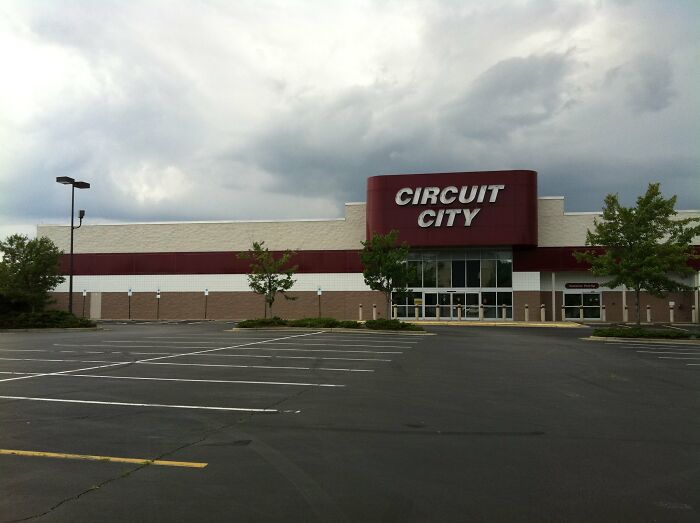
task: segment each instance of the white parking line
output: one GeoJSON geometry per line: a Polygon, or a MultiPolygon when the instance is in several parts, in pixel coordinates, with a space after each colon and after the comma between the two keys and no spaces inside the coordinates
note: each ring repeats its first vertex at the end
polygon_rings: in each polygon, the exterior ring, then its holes
{"type": "Polygon", "coordinates": [[[696,355],[700,355],[700,353],[698,352],[677,352],[657,351],[636,351],[637,353],[654,354],[661,354],[682,355],[690,355],[694,354],[696,355]]]}
{"type": "Polygon", "coordinates": [[[660,359],[664,359],[683,360],[700,360],[700,357],[673,357],[665,356],[661,356],[657,358],[660,359]]]}
{"type": "Polygon", "coordinates": [[[322,346],[345,347],[353,347],[376,348],[394,348],[405,349],[408,347],[404,347],[395,345],[377,345],[355,344],[348,344],[326,343],[303,343],[281,342],[264,342],[265,345],[287,345],[310,346],[322,346]]]}
{"type": "MultiPolygon", "coordinates": [[[[89,378],[112,379],[137,380],[169,381],[184,382],[219,383],[242,384],[267,385],[286,386],[323,387],[341,388],[347,386],[343,384],[309,383],[299,382],[279,382],[261,381],[239,380],[217,380],[195,379],[171,378],[145,377],[120,376],[106,375],[74,374],[63,374],[61,375],[48,375],[55,377],[78,377],[89,378]]],[[[0,374],[27,375],[32,373],[20,372],[0,371],[0,374]]]]}
{"type": "MultiPolygon", "coordinates": [[[[2,379],[0,382],[12,381],[26,379],[48,375],[62,374],[74,372],[80,372],[102,368],[106,368],[121,365],[124,363],[111,363],[113,364],[78,369],[74,369],[49,373],[37,374],[29,376],[25,376],[2,379]]],[[[238,348],[257,344],[261,342],[253,342],[236,346],[230,346],[205,350],[196,352],[176,354],[156,357],[129,363],[139,363],[182,356],[184,356],[212,352],[220,350],[238,348]]],[[[279,340],[312,335],[319,333],[317,332],[310,333],[307,333],[294,335],[278,338],[279,340]]]]}
{"type": "Polygon", "coordinates": [[[356,350],[345,350],[323,349],[314,349],[270,348],[257,347],[255,348],[246,349],[246,350],[265,351],[282,351],[305,352],[319,352],[342,353],[351,353],[374,354],[403,354],[403,351],[378,351],[356,350]]]}
{"type": "MultiPolygon", "coordinates": [[[[85,400],[50,398],[15,396],[7,396],[1,395],[0,399],[21,400],[51,402],[109,405],[122,406],[171,408],[184,409],[213,410],[218,411],[230,411],[260,413],[279,413],[280,411],[276,409],[252,408],[230,407],[214,407],[206,406],[184,405],[159,404],[143,403],[111,402],[104,401],[85,400]]],[[[293,411],[296,413],[299,411],[293,411]]]]}
{"type": "MultiPolygon", "coordinates": [[[[168,336],[150,336],[143,338],[151,340],[162,339],[180,339],[188,337],[192,337],[198,340],[199,343],[218,343],[222,340],[230,341],[233,338],[219,338],[199,337],[193,335],[189,336],[178,337],[168,336]],[[218,341],[202,341],[204,340],[220,340],[218,341]]],[[[319,338],[325,341],[358,341],[358,338],[338,338],[319,335],[319,338]]],[[[106,343],[134,343],[140,340],[102,340],[106,343]]],[[[370,342],[385,343],[388,339],[374,338],[367,339],[363,338],[362,342],[370,342]]],[[[392,343],[415,344],[420,343],[417,341],[407,341],[390,339],[392,343]]],[[[235,340],[255,340],[261,338],[249,337],[236,337],[235,340]]],[[[192,343],[191,339],[190,341],[182,341],[178,342],[174,341],[170,342],[161,342],[164,343],[183,344],[192,343]]]]}
{"type": "MultiPolygon", "coordinates": [[[[81,360],[59,359],[42,359],[20,358],[0,358],[0,360],[25,361],[50,362],[94,363],[113,363],[114,365],[125,364],[154,365],[171,365],[182,366],[205,367],[222,367],[239,368],[262,369],[310,370],[336,371],[345,372],[375,372],[371,369],[354,369],[338,368],[308,367],[284,366],[243,365],[229,364],[214,364],[192,363],[159,362],[145,361],[121,361],[117,362],[106,360],[81,360]]],[[[47,376],[55,373],[46,373],[47,376]]],[[[81,370],[77,369],[74,372],[81,370]]],[[[1,381],[9,381],[7,380],[0,380],[1,381]]]]}

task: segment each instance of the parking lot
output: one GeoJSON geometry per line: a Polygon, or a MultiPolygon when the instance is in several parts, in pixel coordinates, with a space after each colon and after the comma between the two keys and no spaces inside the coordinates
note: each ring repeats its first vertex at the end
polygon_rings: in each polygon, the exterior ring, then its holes
{"type": "Polygon", "coordinates": [[[5,494],[0,502],[0,521],[44,520],[49,521],[585,521],[596,520],[697,521],[700,516],[700,354],[699,345],[587,341],[588,329],[555,329],[431,327],[429,335],[311,330],[234,330],[226,323],[108,324],[100,331],[0,333],[0,486],[5,494]]]}

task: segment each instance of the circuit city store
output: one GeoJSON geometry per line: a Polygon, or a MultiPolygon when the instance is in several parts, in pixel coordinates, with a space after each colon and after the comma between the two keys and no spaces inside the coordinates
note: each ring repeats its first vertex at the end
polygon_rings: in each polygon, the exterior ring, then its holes
{"type": "MultiPolygon", "coordinates": [[[[365,286],[360,259],[361,242],[373,234],[398,230],[399,238],[411,246],[408,262],[416,269],[407,295],[394,297],[392,311],[397,317],[462,321],[499,320],[511,321],[576,319],[617,321],[634,319],[633,292],[607,288],[573,257],[573,252],[584,248],[586,232],[599,212],[565,212],[564,197],[537,197],[537,172],[525,170],[373,176],[368,179],[366,202],[346,204],[344,218],[330,219],[84,225],[75,231],[74,266],[74,312],[98,319],[238,319],[262,316],[263,299],[249,290],[247,283],[248,262],[236,255],[251,248],[252,241],[262,241],[273,251],[295,250],[293,264],[298,266],[291,300],[277,299],[272,310],[275,315],[291,318],[321,315],[356,320],[363,309],[364,319],[387,311],[383,295],[365,286]]],[[[643,295],[642,310],[648,308],[653,321],[668,321],[671,307],[676,321],[691,321],[693,306],[698,307],[698,291],[672,294],[663,299],[643,295]]],[[[39,225],[38,235],[51,238],[64,252],[69,250],[70,226],[39,225]]],[[[66,308],[68,281],[55,290],[57,306],[66,308]]],[[[699,275],[697,271],[686,283],[697,287],[699,275]]],[[[700,216],[698,212],[679,212],[683,217],[700,216]]]]}

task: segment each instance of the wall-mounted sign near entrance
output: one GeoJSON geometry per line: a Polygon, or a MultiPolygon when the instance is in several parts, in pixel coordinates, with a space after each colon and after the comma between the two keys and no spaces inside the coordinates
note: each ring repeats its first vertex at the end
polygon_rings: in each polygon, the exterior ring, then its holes
{"type": "Polygon", "coordinates": [[[517,245],[537,245],[537,196],[536,175],[535,171],[488,171],[407,175],[377,176],[368,179],[367,209],[367,236],[376,233],[384,234],[393,229],[399,230],[400,239],[414,246],[517,245]]]}
{"type": "Polygon", "coordinates": [[[597,283],[566,283],[565,286],[566,289],[597,289],[599,288],[599,284],[597,283]]]}

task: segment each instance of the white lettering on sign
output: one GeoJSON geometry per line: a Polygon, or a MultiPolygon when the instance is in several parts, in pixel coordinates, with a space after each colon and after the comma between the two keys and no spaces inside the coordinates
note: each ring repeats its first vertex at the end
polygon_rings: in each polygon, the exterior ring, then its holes
{"type": "MultiPolygon", "coordinates": [[[[400,206],[413,205],[435,205],[439,204],[450,205],[457,201],[463,204],[475,203],[480,204],[496,202],[500,191],[505,189],[505,185],[476,185],[459,187],[453,186],[441,187],[405,187],[398,190],[395,196],[395,203],[400,206]]],[[[464,227],[469,227],[481,209],[481,207],[467,208],[427,209],[420,212],[417,221],[419,226],[423,228],[444,226],[453,227],[455,222],[460,223],[457,216],[464,216],[464,227]]]]}

